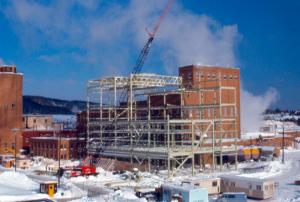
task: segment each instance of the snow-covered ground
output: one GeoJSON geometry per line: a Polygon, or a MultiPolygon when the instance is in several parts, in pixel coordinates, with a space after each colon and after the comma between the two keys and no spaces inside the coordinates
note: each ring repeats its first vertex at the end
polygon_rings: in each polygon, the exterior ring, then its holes
{"type": "Polygon", "coordinates": [[[31,199],[40,199],[44,198],[45,199],[49,198],[49,196],[45,194],[39,194],[38,192],[39,188],[39,184],[28,177],[24,174],[18,172],[10,171],[6,171],[0,174],[0,201],[7,201],[5,202],[14,201],[22,201],[31,199]]]}
{"type": "MultiPolygon", "coordinates": [[[[134,191],[134,187],[158,187],[165,182],[179,183],[184,180],[187,180],[211,177],[216,177],[220,175],[230,173],[246,177],[263,179],[268,178],[273,179],[279,183],[274,199],[265,201],[293,202],[300,201],[300,187],[292,184],[296,179],[300,179],[300,150],[289,149],[285,151],[286,160],[284,165],[280,160],[268,162],[256,162],[240,163],[236,172],[234,166],[227,168],[223,168],[222,172],[217,168],[216,172],[198,172],[195,176],[191,176],[191,168],[185,168],[180,170],[172,180],[167,180],[167,171],[162,171],[157,175],[145,172],[141,173],[142,178],[138,181],[122,178],[120,174],[115,175],[98,167],[99,176],[81,177],[68,179],[63,177],[61,180],[62,186],[55,195],[54,199],[61,199],[78,202],[95,201],[147,201],[144,198],[140,199],[135,196],[134,191]],[[254,165],[265,165],[264,171],[253,173],[242,173],[243,168],[254,165]]],[[[21,172],[5,171],[0,169],[0,190],[0,201],[13,201],[38,198],[46,198],[49,196],[37,193],[39,186],[37,182],[41,180],[43,176],[38,176],[31,170],[21,172]]],[[[45,165],[53,163],[51,160],[44,159],[35,161],[33,169],[45,169],[45,165]]],[[[78,162],[65,161],[63,165],[76,165],[78,162]]]]}

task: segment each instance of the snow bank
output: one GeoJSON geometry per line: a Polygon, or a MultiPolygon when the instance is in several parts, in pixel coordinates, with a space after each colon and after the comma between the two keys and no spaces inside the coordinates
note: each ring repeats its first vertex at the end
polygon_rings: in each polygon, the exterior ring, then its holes
{"type": "Polygon", "coordinates": [[[50,199],[50,197],[48,195],[44,194],[35,194],[33,195],[10,195],[8,196],[4,195],[0,195],[0,201],[11,202],[26,201],[33,200],[50,199]]]}
{"type": "Polygon", "coordinates": [[[71,183],[67,183],[64,187],[58,189],[56,194],[54,196],[55,199],[67,199],[76,198],[80,198],[86,195],[86,193],[82,190],[71,183]]]}
{"type": "Polygon", "coordinates": [[[39,187],[38,183],[35,182],[29,178],[24,174],[18,172],[8,171],[7,171],[0,174],[0,185],[6,185],[11,187],[15,187],[19,189],[30,190],[37,190],[39,187]]]}
{"type": "Polygon", "coordinates": [[[280,174],[285,170],[287,170],[290,166],[290,162],[286,162],[285,164],[280,163],[282,162],[276,161],[270,161],[265,171],[261,172],[245,174],[240,174],[239,176],[252,178],[256,178],[263,179],[272,177],[280,174]]]}
{"type": "Polygon", "coordinates": [[[138,198],[133,192],[122,190],[117,190],[113,195],[113,200],[111,201],[121,202],[125,201],[130,202],[146,202],[148,201],[144,198],[138,198]]]}

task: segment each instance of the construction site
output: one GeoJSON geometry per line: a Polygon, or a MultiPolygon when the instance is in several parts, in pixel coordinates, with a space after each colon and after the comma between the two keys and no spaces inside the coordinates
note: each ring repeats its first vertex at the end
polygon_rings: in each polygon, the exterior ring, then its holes
{"type": "Polygon", "coordinates": [[[180,68],[180,76],[167,76],[143,73],[133,74],[127,77],[113,77],[90,80],[87,87],[87,93],[88,107],[87,111],[88,131],[88,149],[89,153],[147,165],[150,172],[158,168],[168,170],[168,175],[172,176],[179,169],[186,164],[191,165],[193,174],[196,165],[201,166],[210,159],[213,168],[215,168],[217,156],[221,157],[220,162],[222,168],[222,155],[230,153],[237,156],[237,147],[235,143],[240,134],[238,109],[239,103],[239,69],[227,68],[187,66],[180,68]],[[232,141],[231,145],[223,144],[223,139],[232,141]]]}
{"type": "Polygon", "coordinates": [[[196,166],[201,169],[208,161],[215,170],[218,156],[221,170],[223,154],[235,155],[235,163],[237,163],[237,140],[240,136],[240,118],[239,114],[240,100],[240,69],[192,65],[179,68],[179,76],[170,76],[147,73],[142,73],[142,69],[148,55],[155,36],[173,1],[169,0],[152,32],[147,29],[149,38],[141,52],[129,76],[116,76],[89,80],[87,86],[87,148],[90,155],[112,158],[142,165],[146,165],[149,172],[163,169],[168,170],[168,177],[172,176],[183,166],[190,165],[194,175],[196,166]],[[223,144],[224,139],[230,139],[231,144],[223,144]]]}

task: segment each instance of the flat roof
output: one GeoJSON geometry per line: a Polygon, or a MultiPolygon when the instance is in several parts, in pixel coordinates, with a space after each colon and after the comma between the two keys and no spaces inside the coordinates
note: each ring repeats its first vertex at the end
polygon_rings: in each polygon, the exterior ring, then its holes
{"type": "Polygon", "coordinates": [[[231,180],[240,180],[244,181],[257,182],[262,182],[260,183],[267,182],[274,182],[274,180],[267,178],[262,179],[260,178],[254,178],[242,176],[236,175],[232,175],[228,174],[226,175],[221,175],[220,178],[231,180]]]}
{"type": "MultiPolygon", "coordinates": [[[[31,139],[35,139],[46,140],[59,140],[60,138],[60,137],[48,136],[47,137],[43,136],[44,137],[31,137],[31,139]]],[[[84,138],[69,137],[62,137],[61,136],[61,140],[84,140],[84,138]]]]}
{"type": "Polygon", "coordinates": [[[179,69],[184,68],[209,68],[214,69],[212,68],[227,69],[231,69],[240,70],[240,68],[236,67],[227,66],[226,68],[226,66],[210,65],[195,64],[192,64],[188,65],[179,67],[179,69]]]}
{"type": "Polygon", "coordinates": [[[33,117],[53,117],[53,115],[37,114],[23,114],[23,116],[28,117],[32,116],[33,117]]]}

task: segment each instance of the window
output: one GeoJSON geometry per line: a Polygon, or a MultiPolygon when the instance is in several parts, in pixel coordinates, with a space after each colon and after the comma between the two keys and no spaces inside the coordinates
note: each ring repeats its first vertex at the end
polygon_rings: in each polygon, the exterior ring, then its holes
{"type": "Polygon", "coordinates": [[[211,117],[211,109],[208,109],[208,117],[211,117]]]}
{"type": "Polygon", "coordinates": [[[47,121],[49,120],[45,119],[45,123],[49,122],[47,121]]]}
{"type": "Polygon", "coordinates": [[[265,185],[265,190],[268,190],[268,185],[265,185]]]}
{"type": "Polygon", "coordinates": [[[36,119],[33,119],[33,123],[36,123],[36,119]]]}
{"type": "Polygon", "coordinates": [[[213,181],[212,184],[213,187],[216,187],[218,185],[217,181],[213,181]]]}
{"type": "Polygon", "coordinates": [[[250,183],[249,187],[250,191],[252,189],[252,185],[250,183]]]}
{"type": "Polygon", "coordinates": [[[235,182],[231,182],[231,186],[234,187],[235,187],[235,182]]]}
{"type": "Polygon", "coordinates": [[[261,186],[259,185],[257,185],[256,188],[256,190],[261,190],[261,186]]]}
{"type": "Polygon", "coordinates": [[[231,117],[235,116],[234,115],[234,107],[231,107],[231,117]]]}
{"type": "Polygon", "coordinates": [[[225,106],[224,111],[224,117],[227,117],[227,108],[225,106]]]}

